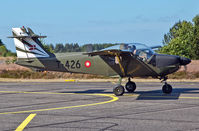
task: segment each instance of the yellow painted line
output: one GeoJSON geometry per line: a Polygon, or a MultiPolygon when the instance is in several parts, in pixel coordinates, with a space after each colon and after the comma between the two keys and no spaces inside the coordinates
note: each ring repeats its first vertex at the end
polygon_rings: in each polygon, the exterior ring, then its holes
{"type": "Polygon", "coordinates": [[[69,94],[84,95],[100,96],[104,96],[112,98],[111,100],[101,102],[88,104],[81,105],[69,106],[64,107],[50,108],[44,109],[28,110],[22,111],[10,112],[6,112],[0,113],[1,114],[11,114],[26,113],[34,112],[49,111],[55,110],[66,109],[75,108],[80,107],[93,106],[97,105],[110,103],[118,100],[119,98],[113,95],[105,94],[88,94],[72,93],[61,93],[45,92],[30,92],[14,91],[0,91],[2,93],[23,93],[32,94],[30,93],[35,94],[63,94],[61,95],[65,94],[65,95],[69,94]]]}
{"type": "Polygon", "coordinates": [[[178,98],[189,99],[199,99],[199,97],[185,97],[181,96],[178,98]]]}
{"type": "Polygon", "coordinates": [[[173,98],[186,99],[199,99],[199,97],[193,97],[179,96],[160,96],[150,95],[146,95],[132,94],[125,94],[125,96],[139,97],[142,98],[146,97],[151,98],[149,97],[154,98],[173,98]]]}
{"type": "Polygon", "coordinates": [[[15,131],[23,131],[23,130],[28,124],[36,115],[37,114],[30,114],[17,128],[15,131]]]}
{"type": "Polygon", "coordinates": [[[75,82],[75,80],[73,79],[69,80],[65,80],[65,82],[75,82]]]}

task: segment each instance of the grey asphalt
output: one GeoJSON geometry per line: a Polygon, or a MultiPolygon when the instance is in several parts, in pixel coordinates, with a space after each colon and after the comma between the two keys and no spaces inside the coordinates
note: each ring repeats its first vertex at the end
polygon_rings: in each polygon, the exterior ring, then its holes
{"type": "Polygon", "coordinates": [[[95,93],[100,94],[112,95],[112,88],[114,84],[107,82],[62,82],[56,83],[52,82],[0,82],[0,131],[9,131],[14,130],[31,114],[37,114],[24,129],[26,131],[55,131],[53,130],[75,131],[79,130],[84,131],[101,131],[105,130],[110,131],[168,131],[176,131],[199,130],[199,83],[195,82],[180,82],[170,83],[174,89],[171,95],[162,94],[161,88],[163,84],[155,82],[137,82],[137,87],[136,92],[132,94],[126,92],[124,96],[119,96],[117,101],[110,102],[113,98],[108,96],[94,95],[95,93]],[[110,103],[100,103],[108,101],[110,103]],[[64,107],[66,109],[59,109],[64,107]],[[69,94],[71,93],[77,93],[75,94],[69,94]],[[80,105],[86,105],[84,106],[78,106],[80,105]],[[26,112],[20,112],[22,111],[28,111],[26,112]]]}

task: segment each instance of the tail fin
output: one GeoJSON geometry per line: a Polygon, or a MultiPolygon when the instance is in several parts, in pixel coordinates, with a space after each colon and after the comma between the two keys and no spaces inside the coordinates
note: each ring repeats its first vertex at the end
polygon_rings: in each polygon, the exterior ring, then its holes
{"type": "Polygon", "coordinates": [[[17,57],[20,58],[32,58],[47,57],[51,57],[55,55],[49,52],[44,48],[42,44],[38,38],[44,38],[47,36],[41,36],[34,34],[34,33],[30,28],[26,28],[29,30],[27,31],[25,27],[21,27],[23,28],[12,28],[12,30],[13,36],[7,38],[14,38],[14,42],[16,47],[17,57]]]}

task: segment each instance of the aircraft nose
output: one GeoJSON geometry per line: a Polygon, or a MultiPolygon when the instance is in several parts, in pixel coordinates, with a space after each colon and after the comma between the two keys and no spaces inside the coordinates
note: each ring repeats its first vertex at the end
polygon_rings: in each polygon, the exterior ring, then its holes
{"type": "Polygon", "coordinates": [[[180,64],[181,65],[186,65],[190,63],[192,61],[188,58],[182,57],[179,58],[180,64]]]}

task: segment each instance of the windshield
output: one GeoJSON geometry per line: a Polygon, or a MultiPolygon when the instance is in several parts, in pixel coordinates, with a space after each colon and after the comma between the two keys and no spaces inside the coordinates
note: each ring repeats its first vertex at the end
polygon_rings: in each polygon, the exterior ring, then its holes
{"type": "Polygon", "coordinates": [[[119,50],[124,51],[131,52],[136,56],[137,56],[143,60],[147,60],[150,59],[153,54],[155,54],[155,52],[149,47],[143,44],[137,43],[129,43],[127,44],[120,44],[110,47],[103,49],[104,50],[119,50]]]}

